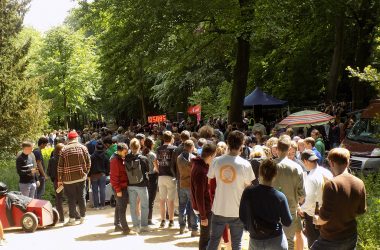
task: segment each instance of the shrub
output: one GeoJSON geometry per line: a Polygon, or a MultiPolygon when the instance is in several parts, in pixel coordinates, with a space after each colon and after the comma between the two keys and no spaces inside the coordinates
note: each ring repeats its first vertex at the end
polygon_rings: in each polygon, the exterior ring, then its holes
{"type": "Polygon", "coordinates": [[[372,175],[364,177],[362,175],[361,178],[364,182],[366,187],[367,195],[367,212],[363,215],[358,218],[358,235],[359,239],[358,248],[365,250],[380,249],[380,223],[379,225],[380,217],[380,175],[372,175]]]}

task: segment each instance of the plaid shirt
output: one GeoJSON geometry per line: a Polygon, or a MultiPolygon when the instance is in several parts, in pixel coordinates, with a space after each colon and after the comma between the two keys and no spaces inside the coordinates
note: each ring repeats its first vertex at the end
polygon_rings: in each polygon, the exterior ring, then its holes
{"type": "Polygon", "coordinates": [[[91,164],[90,156],[86,147],[82,145],[78,142],[74,141],[69,143],[61,151],[57,169],[58,175],[58,182],[62,182],[68,184],[75,183],[86,180],[88,174],[90,170],[91,164]]]}

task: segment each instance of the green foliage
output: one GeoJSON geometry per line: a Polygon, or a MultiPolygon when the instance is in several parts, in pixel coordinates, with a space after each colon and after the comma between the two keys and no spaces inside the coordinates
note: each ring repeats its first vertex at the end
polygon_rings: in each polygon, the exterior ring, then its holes
{"type": "Polygon", "coordinates": [[[49,100],[51,104],[49,116],[56,126],[65,122],[65,128],[69,123],[78,113],[91,115],[96,114],[93,105],[98,100],[97,95],[99,88],[99,74],[94,40],[90,38],[85,37],[83,33],[79,31],[75,32],[68,27],[62,26],[53,29],[47,32],[42,44],[33,56],[35,62],[30,69],[31,74],[42,79],[43,83],[41,89],[41,93],[45,100],[49,100]]]}
{"type": "Polygon", "coordinates": [[[380,237],[379,239],[380,231],[380,224],[378,223],[380,220],[380,175],[371,175],[366,177],[361,177],[364,182],[366,188],[367,194],[367,212],[363,215],[358,218],[358,231],[359,241],[358,245],[359,249],[367,250],[378,249],[380,248],[380,237]]]}
{"type": "Polygon", "coordinates": [[[231,91],[231,84],[227,82],[223,82],[219,87],[218,92],[213,92],[210,87],[202,87],[199,91],[195,91],[189,99],[190,104],[194,105],[201,104],[202,106],[202,117],[207,119],[213,117],[221,116],[222,117],[226,117],[227,111],[227,106],[229,106],[231,91]]]}
{"type": "Polygon", "coordinates": [[[0,41],[0,114],[0,147],[2,151],[13,151],[17,149],[20,141],[27,138],[34,139],[39,135],[46,124],[46,113],[45,104],[41,99],[38,93],[38,80],[30,78],[26,76],[26,69],[28,65],[28,54],[31,44],[31,40],[24,36],[20,35],[24,15],[27,9],[28,1],[4,0],[0,2],[1,13],[0,11],[0,32],[1,36],[0,41]]]}
{"type": "MultiPolygon", "coordinates": [[[[13,191],[19,191],[19,177],[17,173],[15,162],[16,160],[14,155],[9,154],[5,153],[1,153],[0,156],[0,181],[5,183],[8,187],[8,190],[13,191]]],[[[49,179],[47,182],[46,180],[45,194],[43,198],[50,201],[54,204],[55,202],[55,192],[53,184],[49,179]]]]}
{"type": "Polygon", "coordinates": [[[353,69],[351,66],[347,67],[347,69],[350,73],[352,77],[358,77],[360,80],[368,82],[376,88],[380,95],[380,72],[375,68],[374,68],[370,65],[366,67],[365,67],[363,71],[364,72],[360,72],[359,68],[353,69]]]}

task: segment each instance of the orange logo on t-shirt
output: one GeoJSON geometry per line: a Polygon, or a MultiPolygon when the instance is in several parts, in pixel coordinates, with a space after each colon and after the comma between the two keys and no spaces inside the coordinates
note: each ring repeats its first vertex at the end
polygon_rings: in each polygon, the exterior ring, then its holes
{"type": "Polygon", "coordinates": [[[220,168],[220,178],[223,182],[224,183],[228,184],[233,183],[236,178],[236,171],[234,167],[230,165],[225,165],[220,168]]]}

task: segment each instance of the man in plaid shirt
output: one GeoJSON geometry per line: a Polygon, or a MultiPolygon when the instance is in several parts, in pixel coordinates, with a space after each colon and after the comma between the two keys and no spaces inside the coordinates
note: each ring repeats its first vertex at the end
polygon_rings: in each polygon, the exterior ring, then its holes
{"type": "Polygon", "coordinates": [[[58,175],[58,186],[64,185],[65,193],[68,199],[69,211],[69,215],[70,219],[66,225],[70,226],[75,225],[76,209],[76,204],[78,204],[81,218],[79,223],[83,223],[86,211],[86,202],[85,198],[86,192],[86,184],[87,176],[90,170],[91,163],[89,154],[87,148],[78,142],[78,134],[74,130],[68,133],[69,142],[61,151],[57,169],[58,175]]]}

